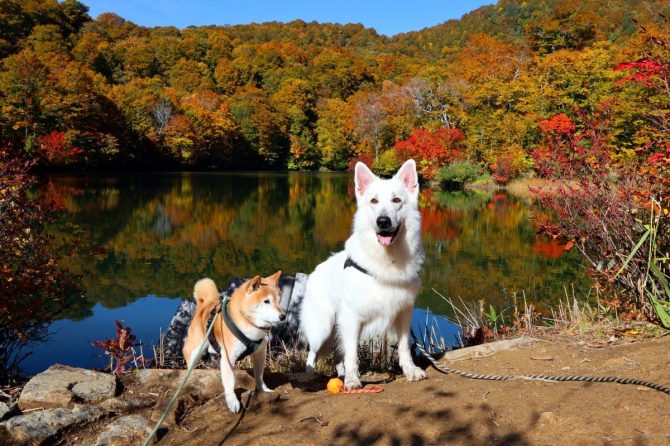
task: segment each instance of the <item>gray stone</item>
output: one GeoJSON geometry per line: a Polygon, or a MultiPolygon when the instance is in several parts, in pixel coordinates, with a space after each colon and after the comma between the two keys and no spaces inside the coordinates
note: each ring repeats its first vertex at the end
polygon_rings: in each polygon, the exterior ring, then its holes
{"type": "Polygon", "coordinates": [[[507,340],[501,340],[475,346],[463,348],[447,352],[439,359],[449,361],[454,361],[479,358],[489,356],[498,352],[531,345],[539,341],[538,340],[530,337],[521,337],[507,340]]]}
{"type": "Polygon", "coordinates": [[[2,402],[0,402],[0,420],[4,418],[11,410],[11,409],[6,403],[2,402]]]}
{"type": "Polygon", "coordinates": [[[104,413],[99,409],[92,407],[77,407],[73,409],[61,408],[49,409],[16,416],[3,423],[0,423],[0,427],[6,428],[9,434],[16,443],[40,443],[54,436],[68,428],[87,424],[100,418],[104,413]]]}
{"type": "Polygon", "coordinates": [[[148,407],[155,403],[151,400],[127,399],[123,399],[116,397],[106,399],[106,400],[99,404],[98,407],[108,412],[115,413],[124,412],[139,408],[148,407]]]}
{"type": "Polygon", "coordinates": [[[24,388],[19,399],[19,408],[23,410],[34,408],[43,408],[66,407],[74,402],[81,401],[94,403],[114,396],[116,391],[116,378],[111,375],[84,369],[70,367],[56,364],[52,366],[44,372],[37,375],[30,380],[24,388]]]}
{"type": "Polygon", "coordinates": [[[105,429],[99,436],[94,446],[124,446],[136,444],[141,444],[151,432],[152,428],[146,418],[141,415],[136,414],[122,417],[117,419],[108,425],[105,429]]]}
{"type": "MultiPolygon", "coordinates": [[[[143,392],[152,392],[157,393],[162,396],[171,396],[185,376],[186,370],[150,369],[147,369],[137,372],[137,378],[143,392]]],[[[187,382],[183,393],[192,395],[199,398],[209,399],[223,392],[223,387],[221,382],[220,371],[217,369],[197,369],[192,371],[187,382]]],[[[248,372],[241,370],[235,370],[236,388],[255,389],[255,382],[253,378],[248,372]]]]}

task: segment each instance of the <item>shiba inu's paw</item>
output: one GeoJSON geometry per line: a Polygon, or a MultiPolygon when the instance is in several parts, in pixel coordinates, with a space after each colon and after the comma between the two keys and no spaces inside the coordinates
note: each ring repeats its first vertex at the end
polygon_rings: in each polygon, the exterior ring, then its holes
{"type": "Polygon", "coordinates": [[[269,393],[276,392],[272,389],[268,388],[263,382],[261,386],[257,386],[257,390],[260,391],[267,392],[269,393]]]}
{"type": "Polygon", "coordinates": [[[427,378],[425,371],[420,368],[415,366],[411,366],[404,369],[404,375],[408,381],[419,381],[427,378]]]}
{"type": "Polygon", "coordinates": [[[357,376],[347,376],[349,377],[345,377],[345,380],[344,385],[346,390],[350,390],[357,389],[362,387],[362,384],[359,377],[357,376]]]}
{"type": "Polygon", "coordinates": [[[236,396],[232,395],[234,396],[230,397],[226,396],[226,402],[229,409],[232,413],[236,413],[240,411],[241,406],[239,401],[236,396]]]}

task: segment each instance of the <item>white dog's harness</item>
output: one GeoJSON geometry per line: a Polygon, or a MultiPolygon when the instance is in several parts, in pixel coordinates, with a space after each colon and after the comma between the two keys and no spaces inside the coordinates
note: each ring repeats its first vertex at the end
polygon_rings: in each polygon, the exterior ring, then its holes
{"type": "Polygon", "coordinates": [[[345,269],[348,267],[352,267],[367,275],[372,276],[372,274],[364,268],[361,266],[348,256],[345,261],[344,264],[343,268],[345,269]]]}

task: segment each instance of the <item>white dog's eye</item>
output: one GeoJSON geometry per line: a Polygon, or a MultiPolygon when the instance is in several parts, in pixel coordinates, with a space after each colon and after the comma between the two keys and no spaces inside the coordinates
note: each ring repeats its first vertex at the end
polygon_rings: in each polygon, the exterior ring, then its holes
{"type": "Polygon", "coordinates": [[[400,203],[402,200],[398,197],[394,197],[392,200],[393,203],[400,203]]]}
{"type": "Polygon", "coordinates": [[[379,203],[378,202],[378,199],[374,198],[373,197],[370,201],[370,203],[375,204],[379,203]]]}
{"type": "Polygon", "coordinates": [[[270,304],[271,300],[270,302],[270,299],[265,299],[264,302],[266,304],[270,304]]]}

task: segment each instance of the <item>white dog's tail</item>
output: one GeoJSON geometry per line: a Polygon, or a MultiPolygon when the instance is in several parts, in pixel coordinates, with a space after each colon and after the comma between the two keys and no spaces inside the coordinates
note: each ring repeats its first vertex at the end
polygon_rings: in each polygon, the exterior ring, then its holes
{"type": "Polygon", "coordinates": [[[198,281],[195,285],[193,294],[198,306],[208,307],[217,305],[220,301],[220,296],[214,281],[209,278],[205,278],[198,281]]]}

